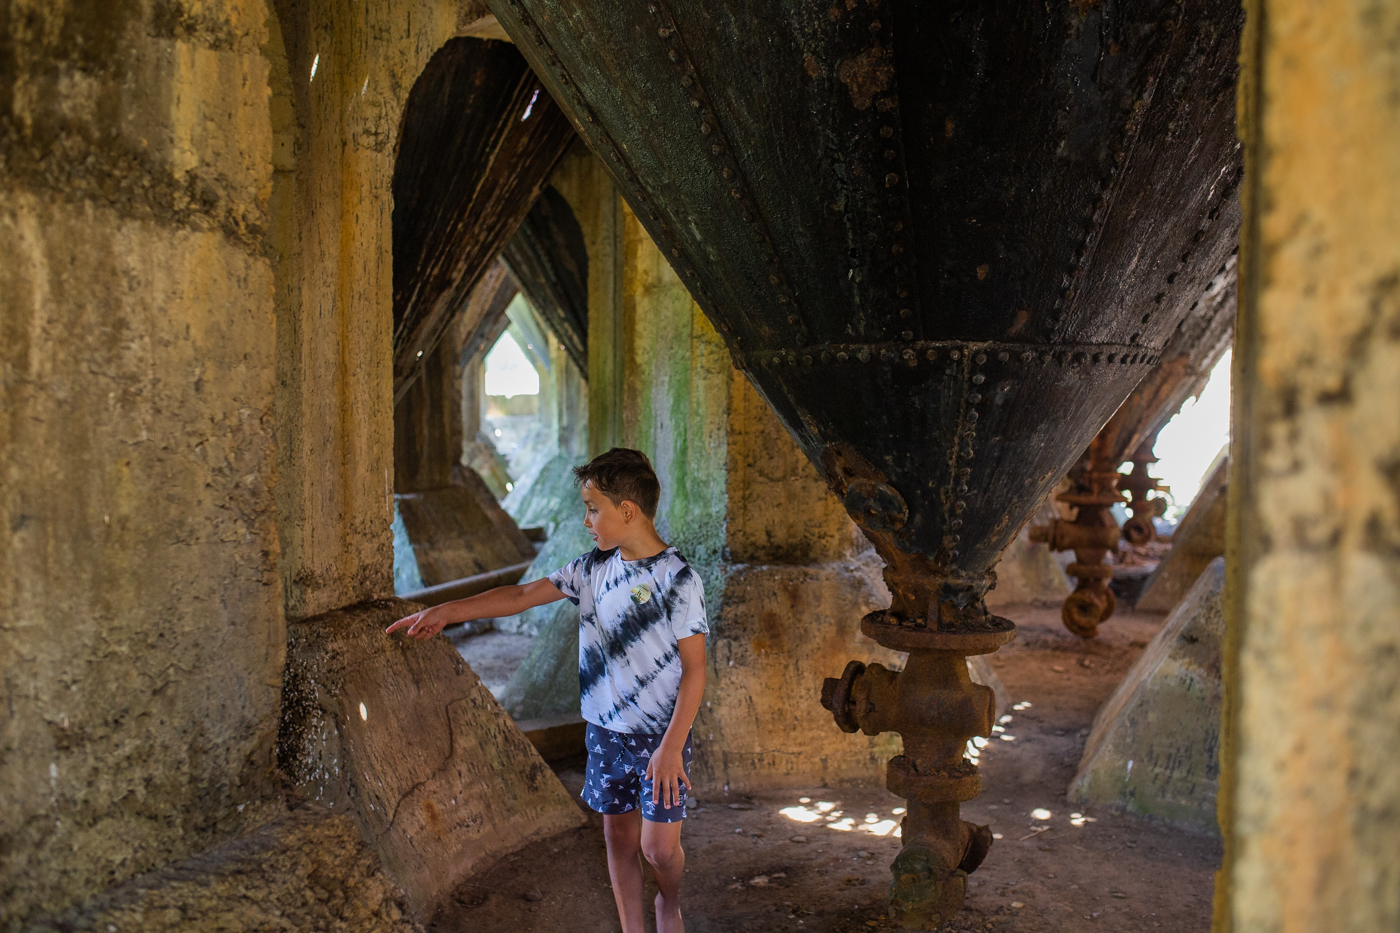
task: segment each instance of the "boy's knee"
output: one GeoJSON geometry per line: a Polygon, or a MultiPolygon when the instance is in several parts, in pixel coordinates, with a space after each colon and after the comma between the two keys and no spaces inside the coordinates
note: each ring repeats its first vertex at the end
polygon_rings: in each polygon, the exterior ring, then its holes
{"type": "Polygon", "coordinates": [[[656,869],[663,870],[675,863],[681,854],[681,846],[678,839],[666,839],[664,840],[645,840],[642,845],[643,854],[647,861],[656,869]]]}

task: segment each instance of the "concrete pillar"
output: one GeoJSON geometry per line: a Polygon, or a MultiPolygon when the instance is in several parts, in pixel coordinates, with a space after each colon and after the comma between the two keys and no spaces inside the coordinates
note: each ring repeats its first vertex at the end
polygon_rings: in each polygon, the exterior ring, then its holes
{"type": "MultiPolygon", "coordinates": [[[[623,360],[623,439],[651,455],[664,489],[657,523],[663,535],[691,561],[705,582],[712,632],[709,642],[709,685],[695,728],[694,779],[698,788],[735,791],[781,785],[880,781],[885,759],[898,752],[898,736],[850,736],[839,731],[819,702],[822,677],[836,675],[851,657],[890,664],[897,658],[858,633],[862,615],[889,604],[877,560],[841,506],[751,385],[735,370],[722,341],[630,211],[624,211],[623,341],[611,345],[623,360]]],[[[590,352],[606,353],[610,342],[590,333],[590,352]]]]}
{"type": "Polygon", "coordinates": [[[0,922],[15,930],[142,872],[249,831],[281,811],[272,760],[285,637],[274,492],[277,473],[273,425],[277,320],[267,224],[277,148],[269,99],[275,43],[263,4],[221,5],[178,23],[145,3],[116,2],[100,7],[0,5],[6,103],[0,117],[0,522],[0,668],[5,699],[0,736],[0,922]]]}
{"type": "Polygon", "coordinates": [[[1224,559],[1217,557],[1202,573],[1096,716],[1078,771],[1068,790],[1071,802],[1125,809],[1195,831],[1215,834],[1221,712],[1221,660],[1224,631],[1222,600],[1225,575],[1224,559]]]}
{"type": "Polygon", "coordinates": [[[1249,0],[1239,108],[1247,156],[1239,328],[1234,368],[1234,438],[1230,497],[1226,734],[1220,815],[1227,845],[1218,898],[1216,929],[1253,933],[1331,930],[1376,933],[1400,928],[1400,644],[1400,91],[1400,6],[1358,0],[1249,0]]]}

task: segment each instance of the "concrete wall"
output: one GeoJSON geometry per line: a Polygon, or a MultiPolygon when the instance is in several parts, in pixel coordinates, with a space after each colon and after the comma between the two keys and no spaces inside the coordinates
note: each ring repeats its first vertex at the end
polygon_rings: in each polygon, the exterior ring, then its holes
{"type": "Polygon", "coordinates": [[[1400,126],[1400,6],[1354,0],[1254,0],[1248,3],[1240,113],[1247,154],[1240,311],[1233,383],[1236,387],[1230,499],[1226,741],[1221,816],[1228,846],[1217,908],[1217,930],[1381,932],[1400,928],[1400,608],[1400,126]]]}
{"type": "Polygon", "coordinates": [[[234,839],[284,812],[272,771],[287,617],[299,618],[391,592],[390,180],[402,103],[424,63],[481,5],[458,2],[361,3],[350,0],[184,3],[26,4],[0,1],[0,250],[0,469],[0,628],[6,700],[0,730],[0,910],[7,928],[71,905],[150,869],[234,839]]]}
{"type": "MultiPolygon", "coordinates": [[[[612,353],[621,361],[621,442],[649,453],[664,488],[657,522],[663,536],[689,559],[704,580],[711,625],[707,695],[696,722],[694,778],[699,789],[733,791],[780,785],[882,781],[884,761],[899,750],[896,735],[873,738],[842,734],[819,703],[822,677],[837,675],[849,659],[892,661],[896,658],[858,633],[861,616],[889,604],[877,559],[844,510],[747,380],[734,368],[724,344],[628,208],[622,206],[621,320],[613,339],[590,331],[590,352],[596,362],[589,388],[603,380],[612,353]]],[[[609,423],[608,396],[594,391],[594,418],[609,423]]]]}
{"type": "Polygon", "coordinates": [[[273,151],[265,11],[260,4],[214,4],[197,19],[135,3],[6,5],[0,11],[7,64],[0,85],[0,373],[4,402],[0,407],[0,661],[6,696],[0,730],[0,900],[10,923],[66,905],[146,869],[235,836],[270,818],[275,798],[272,769],[284,635],[274,507],[274,278],[265,240],[273,151]]]}
{"type": "Polygon", "coordinates": [[[392,418],[390,335],[392,274],[390,189],[399,127],[408,92],[428,60],[471,14],[467,4],[427,0],[370,4],[354,0],[273,0],[285,50],[295,128],[293,161],[281,163],[274,195],[278,289],[277,344],[279,479],[276,504],[282,516],[282,572],[288,618],[298,619],[391,592],[392,418]]]}

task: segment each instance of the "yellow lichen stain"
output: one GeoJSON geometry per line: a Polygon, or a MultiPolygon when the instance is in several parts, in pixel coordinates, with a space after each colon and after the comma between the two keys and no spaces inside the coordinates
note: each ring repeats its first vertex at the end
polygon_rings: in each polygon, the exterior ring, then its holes
{"type": "Polygon", "coordinates": [[[1022,309],[1017,312],[1016,320],[1010,329],[1006,332],[1006,336],[1013,336],[1018,334],[1024,327],[1028,323],[1030,315],[1028,309],[1022,309]]]}
{"type": "Polygon", "coordinates": [[[945,125],[944,130],[945,134],[945,138],[951,139],[954,135],[955,129],[955,125],[952,117],[945,118],[945,125]]]}
{"type": "Polygon", "coordinates": [[[989,271],[989,266],[986,264],[982,264],[977,267],[976,272],[978,280],[981,281],[986,279],[989,271]]]}
{"type": "Polygon", "coordinates": [[[439,840],[445,837],[445,826],[436,806],[431,799],[423,799],[421,806],[428,827],[439,840]]]}

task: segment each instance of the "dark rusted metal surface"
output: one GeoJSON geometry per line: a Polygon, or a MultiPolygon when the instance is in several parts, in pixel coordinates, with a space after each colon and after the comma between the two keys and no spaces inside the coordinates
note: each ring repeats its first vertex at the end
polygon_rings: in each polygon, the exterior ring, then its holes
{"type": "Polygon", "coordinates": [[[588,312],[588,258],[582,230],[568,202],[553,187],[546,187],[502,253],[502,258],[532,304],[585,376],[588,370],[587,349],[588,312]]]}
{"type": "MultiPolygon", "coordinates": [[[[724,338],[735,361],[769,402],[884,557],[893,605],[878,617],[880,639],[914,639],[927,659],[888,689],[937,709],[976,703],[962,663],[962,636],[1015,630],[985,611],[991,567],[1025,519],[1151,366],[1234,246],[1235,230],[1220,218],[1238,183],[1233,94],[1241,10],[1225,0],[1043,5],[868,0],[841,4],[770,0],[725,5],[692,0],[489,0],[498,18],[615,177],[636,214],[724,338]]],[[[911,797],[891,894],[895,915],[907,926],[931,929],[950,917],[988,840],[956,816],[968,787],[961,749],[984,720],[962,712],[944,721],[910,709],[873,720],[847,704],[847,722],[900,727],[908,750],[889,785],[911,797]]]]}
{"type": "Polygon", "coordinates": [[[477,282],[521,223],[574,135],[567,120],[516,49],[506,42],[456,37],[432,57],[408,96],[392,183],[394,391],[396,403],[420,372],[419,362],[431,352],[477,282]]]}

